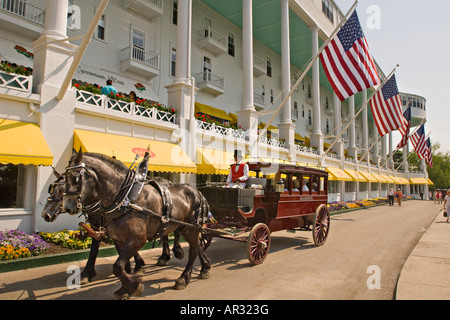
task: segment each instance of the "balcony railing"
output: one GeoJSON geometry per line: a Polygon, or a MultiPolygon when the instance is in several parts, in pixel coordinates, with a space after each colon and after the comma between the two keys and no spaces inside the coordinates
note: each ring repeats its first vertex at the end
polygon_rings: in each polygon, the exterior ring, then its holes
{"type": "Polygon", "coordinates": [[[230,137],[243,140],[245,139],[245,135],[244,131],[231,128],[227,128],[217,125],[213,123],[203,122],[205,121],[196,120],[197,122],[197,128],[198,128],[207,132],[213,135],[219,135],[227,137],[230,137]]]}
{"type": "Polygon", "coordinates": [[[200,48],[203,48],[211,52],[217,56],[227,52],[227,38],[216,31],[209,27],[200,31],[199,38],[199,44],[200,48]]]}
{"type": "Polygon", "coordinates": [[[206,71],[204,72],[198,73],[195,77],[196,83],[197,83],[200,90],[208,91],[209,92],[217,96],[218,95],[222,94],[225,92],[224,85],[224,78],[216,75],[210,72],[211,71],[206,71]]]}
{"type": "Polygon", "coordinates": [[[310,147],[298,145],[296,145],[297,152],[309,153],[317,155],[320,155],[319,151],[310,147]]]}
{"type": "Polygon", "coordinates": [[[159,54],[155,52],[150,52],[136,46],[132,45],[128,47],[123,49],[121,53],[121,65],[123,70],[127,70],[142,74],[150,77],[151,78],[159,75],[159,54]]]}
{"type": "Polygon", "coordinates": [[[0,0],[0,9],[18,16],[25,18],[25,19],[36,23],[44,26],[45,20],[45,10],[28,2],[24,0],[0,0]]]}
{"type": "Polygon", "coordinates": [[[12,73],[8,73],[1,71],[0,72],[0,87],[22,91],[31,92],[32,84],[32,76],[25,76],[12,73]]]}
{"type": "Polygon", "coordinates": [[[286,144],[286,141],[273,138],[268,138],[265,136],[261,136],[260,139],[260,143],[267,144],[267,145],[282,148],[284,148],[286,144]]]}
{"type": "Polygon", "coordinates": [[[154,107],[147,108],[139,105],[133,102],[130,103],[128,102],[111,99],[104,95],[97,95],[86,91],[78,90],[76,97],[77,102],[87,105],[94,108],[94,110],[107,110],[114,111],[125,116],[130,115],[141,117],[143,119],[151,119],[160,121],[164,121],[172,123],[176,123],[176,115],[171,113],[159,110],[154,107]]]}

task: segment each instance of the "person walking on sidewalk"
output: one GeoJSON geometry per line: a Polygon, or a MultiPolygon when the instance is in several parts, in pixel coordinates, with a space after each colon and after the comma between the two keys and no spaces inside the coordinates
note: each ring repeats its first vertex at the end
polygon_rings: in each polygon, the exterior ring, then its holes
{"type": "Polygon", "coordinates": [[[401,189],[399,188],[396,194],[398,205],[401,206],[401,204],[403,196],[401,189]]]}
{"type": "Polygon", "coordinates": [[[394,197],[395,193],[393,188],[390,188],[388,192],[389,205],[392,206],[394,205],[394,197]]]}
{"type": "Polygon", "coordinates": [[[447,218],[446,220],[447,224],[449,220],[450,208],[450,189],[448,189],[446,193],[446,195],[444,199],[444,212],[447,212],[447,218]]]}

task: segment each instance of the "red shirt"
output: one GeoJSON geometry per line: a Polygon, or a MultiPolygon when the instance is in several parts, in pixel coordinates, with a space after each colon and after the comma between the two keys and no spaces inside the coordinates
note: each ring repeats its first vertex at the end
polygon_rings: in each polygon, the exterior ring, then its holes
{"type": "MultiPolygon", "coordinates": [[[[244,171],[245,163],[241,163],[240,165],[239,163],[239,167],[236,173],[236,164],[234,164],[231,166],[232,178],[232,182],[236,181],[236,180],[244,175],[244,171]]],[[[239,181],[239,183],[244,183],[248,180],[243,180],[245,181],[239,181]]]]}

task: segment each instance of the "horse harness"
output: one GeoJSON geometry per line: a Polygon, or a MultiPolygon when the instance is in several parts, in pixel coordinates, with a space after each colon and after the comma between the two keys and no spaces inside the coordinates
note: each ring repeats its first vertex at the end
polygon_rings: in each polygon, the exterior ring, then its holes
{"type": "Polygon", "coordinates": [[[77,196],[77,206],[79,213],[85,215],[89,222],[90,217],[99,219],[94,223],[99,225],[99,232],[112,221],[138,208],[138,211],[161,219],[161,226],[156,234],[155,238],[165,230],[167,225],[171,220],[173,208],[173,202],[168,186],[151,179],[147,181],[148,161],[147,155],[135,170],[128,170],[126,177],[115,200],[112,205],[106,208],[101,203],[102,199],[90,205],[83,206],[81,199],[81,178],[86,174],[90,175],[89,170],[84,163],[66,168],[66,173],[71,170],[80,170],[79,177],[75,176],[75,182],[80,184],[75,192],[71,192],[66,189],[63,195],[73,196],[77,196]],[[142,209],[134,204],[141,193],[145,184],[153,186],[160,194],[162,201],[162,216],[149,210],[139,210],[142,209]]]}

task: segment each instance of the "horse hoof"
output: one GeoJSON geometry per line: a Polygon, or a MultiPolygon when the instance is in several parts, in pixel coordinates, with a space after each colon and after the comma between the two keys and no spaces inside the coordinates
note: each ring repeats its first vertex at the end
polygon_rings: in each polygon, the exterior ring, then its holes
{"type": "Polygon", "coordinates": [[[127,289],[126,289],[122,287],[114,293],[114,299],[117,300],[127,300],[130,296],[127,289]]]}
{"type": "Polygon", "coordinates": [[[144,274],[144,269],[142,268],[138,268],[140,269],[135,269],[133,273],[135,275],[139,276],[143,276],[144,274]]]}
{"type": "Polygon", "coordinates": [[[209,279],[210,275],[208,271],[202,271],[204,272],[200,272],[199,279],[209,279]]]}
{"type": "Polygon", "coordinates": [[[155,264],[158,266],[167,266],[168,262],[168,260],[162,259],[158,259],[157,263],[155,264]]]}
{"type": "Polygon", "coordinates": [[[182,248],[177,249],[179,250],[173,250],[174,254],[175,257],[180,260],[184,258],[184,252],[182,248]]]}
{"type": "Polygon", "coordinates": [[[144,285],[141,283],[139,283],[137,288],[132,294],[133,297],[138,297],[142,296],[142,294],[144,290],[144,285]]]}
{"type": "Polygon", "coordinates": [[[175,290],[184,290],[186,288],[187,284],[185,279],[184,278],[181,278],[177,279],[175,284],[174,287],[175,290]]]}

